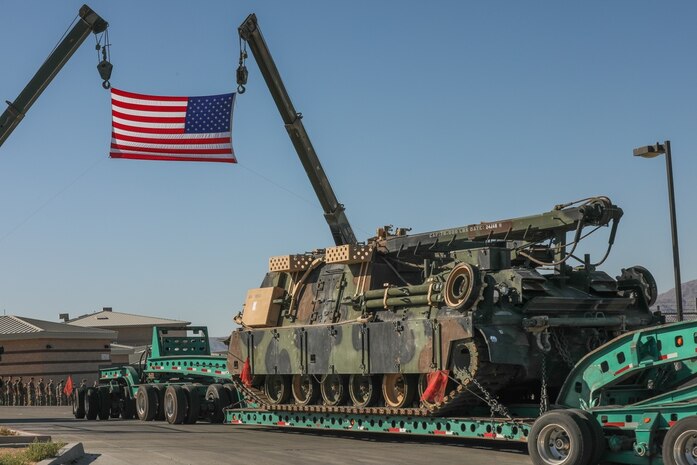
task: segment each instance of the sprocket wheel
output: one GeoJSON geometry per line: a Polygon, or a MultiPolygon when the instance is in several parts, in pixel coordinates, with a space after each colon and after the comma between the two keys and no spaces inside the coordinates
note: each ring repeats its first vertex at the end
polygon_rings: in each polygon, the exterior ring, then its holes
{"type": "Polygon", "coordinates": [[[622,269],[622,274],[617,279],[621,290],[632,288],[636,288],[636,286],[632,286],[632,284],[637,283],[649,307],[654,305],[658,296],[657,284],[652,274],[645,268],[641,266],[633,266],[626,269],[622,269]]]}

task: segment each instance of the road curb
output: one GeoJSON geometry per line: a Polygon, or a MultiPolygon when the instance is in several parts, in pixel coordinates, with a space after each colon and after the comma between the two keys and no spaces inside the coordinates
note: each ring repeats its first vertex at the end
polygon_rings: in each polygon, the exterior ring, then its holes
{"type": "Polygon", "coordinates": [[[37,463],[36,465],[57,465],[69,463],[84,457],[84,450],[82,442],[76,443],[69,443],[58,451],[57,457],[46,459],[37,463]]]}
{"type": "Polygon", "coordinates": [[[0,446],[7,446],[13,444],[20,444],[24,445],[29,444],[35,441],[42,442],[47,442],[51,440],[51,435],[39,435],[32,433],[20,430],[12,429],[16,434],[7,436],[0,436],[0,446]]]}

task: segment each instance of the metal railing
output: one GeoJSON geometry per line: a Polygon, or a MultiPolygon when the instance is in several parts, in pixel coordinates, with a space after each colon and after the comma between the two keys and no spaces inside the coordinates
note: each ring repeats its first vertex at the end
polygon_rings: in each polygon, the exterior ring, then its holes
{"type": "MultiPolygon", "coordinates": [[[[686,302],[683,307],[683,320],[688,321],[697,320],[697,300],[690,305],[690,303],[686,302]]],[[[676,322],[677,320],[677,316],[676,309],[672,306],[665,308],[667,306],[663,305],[664,309],[662,310],[660,305],[656,306],[656,310],[661,311],[665,317],[667,323],[676,322]]]]}

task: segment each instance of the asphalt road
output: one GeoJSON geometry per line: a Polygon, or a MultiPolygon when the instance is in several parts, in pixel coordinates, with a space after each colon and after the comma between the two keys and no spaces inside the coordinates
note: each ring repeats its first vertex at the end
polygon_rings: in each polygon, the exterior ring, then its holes
{"type": "Polygon", "coordinates": [[[524,447],[502,443],[454,441],[447,438],[414,438],[374,434],[369,436],[353,433],[312,433],[281,429],[200,423],[193,425],[170,425],[165,422],[143,422],[136,420],[87,421],[74,419],[68,407],[0,407],[0,425],[52,436],[54,440],[83,443],[87,456],[79,464],[114,465],[145,463],[150,465],[207,464],[239,464],[252,465],[281,464],[285,465],[334,464],[393,464],[446,465],[455,464],[478,465],[530,465],[530,460],[524,447]]]}

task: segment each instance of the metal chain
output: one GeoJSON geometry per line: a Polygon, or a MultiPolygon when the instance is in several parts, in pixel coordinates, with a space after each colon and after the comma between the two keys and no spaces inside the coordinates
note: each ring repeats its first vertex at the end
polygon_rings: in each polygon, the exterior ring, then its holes
{"type": "Polygon", "coordinates": [[[541,378],[540,404],[540,415],[541,415],[549,410],[549,399],[547,389],[547,357],[546,353],[542,353],[541,378]]]}
{"type": "Polygon", "coordinates": [[[499,413],[510,421],[512,418],[508,409],[504,405],[499,402],[497,398],[490,393],[466,368],[459,369],[459,368],[455,366],[454,373],[457,378],[461,379],[461,375],[463,375],[469,379],[480,391],[484,397],[483,399],[490,409],[491,417],[493,418],[495,413],[499,413]]]}
{"type": "Polygon", "coordinates": [[[553,341],[563,361],[571,368],[575,367],[575,362],[572,357],[568,348],[568,344],[564,335],[561,331],[551,331],[553,341]]]}

